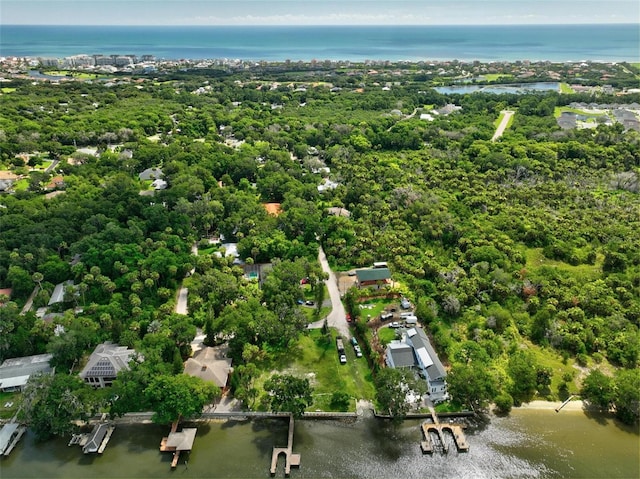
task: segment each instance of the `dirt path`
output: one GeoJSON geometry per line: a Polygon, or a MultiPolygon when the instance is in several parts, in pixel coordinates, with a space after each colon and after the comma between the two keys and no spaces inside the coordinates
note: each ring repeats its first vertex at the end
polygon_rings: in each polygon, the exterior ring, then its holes
{"type": "Polygon", "coordinates": [[[495,141],[502,136],[511,118],[515,112],[508,110],[504,110],[500,113],[504,115],[493,136],[491,141],[495,141]]]}

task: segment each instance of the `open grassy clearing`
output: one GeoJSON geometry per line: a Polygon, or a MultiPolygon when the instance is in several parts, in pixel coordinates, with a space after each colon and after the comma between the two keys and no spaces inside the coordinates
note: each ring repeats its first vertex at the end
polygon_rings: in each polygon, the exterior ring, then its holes
{"type": "Polygon", "coordinates": [[[566,94],[570,94],[575,93],[575,91],[569,84],[565,82],[561,82],[560,85],[560,93],[566,94]]]}
{"type": "Polygon", "coordinates": [[[598,255],[594,265],[584,264],[574,266],[564,262],[547,258],[544,256],[542,248],[527,248],[525,252],[526,262],[526,269],[532,271],[544,266],[549,267],[556,268],[562,271],[569,273],[581,282],[592,281],[601,277],[602,265],[604,259],[602,255],[598,255]]]}
{"type": "Polygon", "coordinates": [[[29,185],[29,180],[26,178],[24,178],[19,180],[14,183],[13,188],[16,191],[26,191],[29,185]]]}
{"type": "Polygon", "coordinates": [[[509,80],[513,79],[513,75],[508,74],[496,73],[489,73],[491,74],[486,74],[482,75],[486,80],[491,82],[499,80],[509,80]]]}
{"type": "Polygon", "coordinates": [[[314,391],[313,395],[314,401],[308,410],[330,410],[331,395],[338,391],[345,392],[354,399],[350,407],[350,411],[355,411],[355,400],[360,399],[373,400],[375,393],[372,376],[365,358],[356,358],[355,353],[351,345],[345,341],[345,351],[347,358],[347,364],[340,364],[335,341],[337,334],[333,329],[329,338],[323,334],[321,329],[309,331],[301,336],[295,346],[291,347],[287,355],[280,358],[273,366],[271,371],[265,371],[256,382],[256,388],[261,389],[268,377],[274,374],[290,374],[300,377],[305,377],[309,379],[314,391]]]}
{"type": "Polygon", "coordinates": [[[0,89],[1,92],[7,94],[7,93],[11,93],[17,90],[17,88],[4,87],[0,89]]]}
{"type": "Polygon", "coordinates": [[[97,79],[105,76],[95,73],[81,72],[73,70],[54,70],[50,71],[43,72],[48,75],[55,76],[70,76],[74,78],[81,79],[97,79]]]}
{"type": "Polygon", "coordinates": [[[605,113],[595,113],[592,111],[587,111],[569,107],[564,106],[560,107],[554,107],[554,117],[557,118],[564,112],[571,112],[591,118],[596,118],[608,115],[605,113]]]}
{"type": "Polygon", "coordinates": [[[33,170],[39,171],[43,171],[47,169],[53,162],[53,160],[42,160],[42,162],[34,167],[33,166],[33,170]]]}
{"type": "Polygon", "coordinates": [[[18,392],[12,393],[4,392],[0,392],[0,419],[11,419],[17,412],[22,400],[22,394],[18,392]]]}
{"type": "Polygon", "coordinates": [[[558,396],[558,392],[560,383],[564,382],[563,376],[572,377],[567,383],[567,389],[569,394],[578,394],[582,380],[582,375],[573,358],[568,358],[565,362],[557,350],[550,348],[546,348],[535,345],[521,337],[521,343],[534,354],[536,361],[540,366],[549,368],[552,372],[551,383],[547,391],[539,391],[536,399],[549,400],[556,400],[565,399],[558,396]]]}
{"type": "Polygon", "coordinates": [[[388,327],[388,324],[378,329],[378,338],[381,344],[381,345],[385,346],[393,340],[396,339],[396,329],[388,327]]]}

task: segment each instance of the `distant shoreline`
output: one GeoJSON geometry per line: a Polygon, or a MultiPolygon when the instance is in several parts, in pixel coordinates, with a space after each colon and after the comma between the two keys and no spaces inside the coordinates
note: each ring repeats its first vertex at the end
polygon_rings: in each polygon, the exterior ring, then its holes
{"type": "Polygon", "coordinates": [[[0,55],[5,57],[62,58],[90,52],[97,55],[150,55],[159,60],[200,59],[231,59],[243,61],[290,62],[330,61],[363,62],[410,62],[457,61],[502,62],[524,61],[577,62],[585,61],[604,62],[640,62],[640,32],[636,23],[625,24],[563,25],[533,25],[339,26],[99,26],[3,25],[1,35],[2,48],[0,55]]]}

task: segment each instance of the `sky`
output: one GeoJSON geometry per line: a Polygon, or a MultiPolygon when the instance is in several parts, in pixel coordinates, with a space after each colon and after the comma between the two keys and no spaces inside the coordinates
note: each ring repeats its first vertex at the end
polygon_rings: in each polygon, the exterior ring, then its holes
{"type": "Polygon", "coordinates": [[[0,24],[67,25],[438,25],[549,24],[640,23],[640,1],[636,0],[383,0],[150,0],[0,0],[0,24]]]}

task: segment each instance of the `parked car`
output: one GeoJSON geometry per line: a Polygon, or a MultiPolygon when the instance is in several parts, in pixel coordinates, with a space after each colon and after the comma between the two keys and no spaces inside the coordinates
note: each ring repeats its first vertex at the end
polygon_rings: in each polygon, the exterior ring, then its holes
{"type": "Polygon", "coordinates": [[[346,317],[346,319],[348,323],[351,323],[352,322],[352,318],[350,313],[349,315],[347,312],[346,317]]]}
{"type": "Polygon", "coordinates": [[[405,298],[402,298],[400,304],[402,309],[408,309],[411,307],[411,303],[405,298]]]}
{"type": "Polygon", "coordinates": [[[362,356],[362,352],[360,346],[356,344],[355,346],[354,344],[354,350],[357,358],[363,357],[362,356]]]}
{"type": "Polygon", "coordinates": [[[304,304],[304,301],[300,299],[298,299],[297,302],[298,305],[300,305],[304,304]]]}
{"type": "Polygon", "coordinates": [[[353,346],[357,346],[358,344],[357,339],[355,337],[351,337],[350,340],[350,341],[353,346]]]}
{"type": "Polygon", "coordinates": [[[316,303],[314,301],[308,300],[304,303],[308,306],[312,306],[316,303]]]}
{"type": "Polygon", "coordinates": [[[380,319],[383,321],[385,321],[392,318],[393,317],[393,313],[389,312],[385,313],[383,313],[380,315],[380,319]]]}
{"type": "Polygon", "coordinates": [[[340,363],[342,364],[346,364],[347,360],[346,355],[342,354],[339,359],[340,359],[340,363]]]}
{"type": "Polygon", "coordinates": [[[348,276],[354,276],[356,275],[356,271],[354,270],[352,270],[348,272],[348,276]]]}
{"type": "Polygon", "coordinates": [[[391,328],[399,328],[401,326],[399,322],[395,321],[389,324],[390,329],[391,328]]]}

